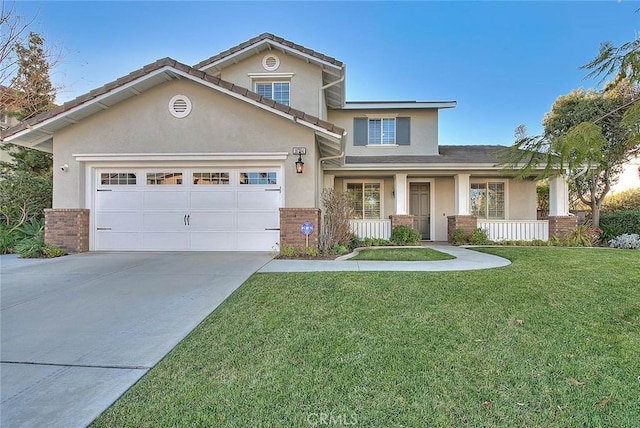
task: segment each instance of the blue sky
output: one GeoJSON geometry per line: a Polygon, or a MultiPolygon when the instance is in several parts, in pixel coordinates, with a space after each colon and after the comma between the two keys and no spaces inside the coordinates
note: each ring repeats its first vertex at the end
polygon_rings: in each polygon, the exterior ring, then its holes
{"type": "Polygon", "coordinates": [[[40,33],[62,52],[62,59],[52,76],[55,85],[61,86],[57,102],[65,102],[163,57],[170,57],[191,65],[264,32],[269,32],[341,60],[347,64],[347,99],[351,101],[374,100],[457,100],[458,108],[440,112],[440,144],[512,144],[514,128],[524,123],[531,133],[540,133],[542,119],[557,97],[579,87],[596,87],[598,82],[584,80],[585,72],[577,68],[596,57],[601,42],[606,41],[619,45],[638,36],[640,29],[640,1],[610,1],[597,2],[337,2],[125,2],[67,2],[20,2],[16,4],[19,15],[35,19],[31,29],[40,33]]]}

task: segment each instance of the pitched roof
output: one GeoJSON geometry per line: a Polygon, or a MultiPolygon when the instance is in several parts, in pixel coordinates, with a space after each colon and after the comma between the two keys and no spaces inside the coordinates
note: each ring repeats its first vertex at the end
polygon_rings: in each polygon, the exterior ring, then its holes
{"type": "Polygon", "coordinates": [[[47,122],[76,112],[86,107],[98,104],[101,108],[87,110],[85,114],[79,114],[50,129],[43,130],[43,134],[50,135],[59,129],[100,110],[108,107],[162,82],[167,82],[166,78],[160,79],[151,85],[142,83],[152,79],[152,77],[164,71],[174,78],[181,76],[202,83],[243,100],[275,112],[279,112],[289,116],[294,120],[332,134],[343,135],[345,131],[340,127],[304,112],[263,97],[245,88],[211,75],[170,58],[163,58],[130,73],[112,82],[106,84],[51,110],[38,115],[2,132],[1,137],[5,139],[27,130],[36,130],[47,122]],[[128,96],[120,96],[121,90],[129,88],[133,90],[128,96]],[[140,85],[139,89],[135,88],[136,83],[140,85]],[[109,105],[109,96],[112,97],[109,105]]]}
{"type": "Polygon", "coordinates": [[[345,164],[453,164],[500,164],[500,160],[497,154],[502,150],[507,149],[507,146],[495,145],[441,145],[439,148],[439,155],[429,155],[415,156],[411,155],[387,156],[347,156],[345,160],[345,164]]]}
{"type": "Polygon", "coordinates": [[[297,44],[283,38],[270,33],[262,33],[262,34],[220,53],[200,62],[193,67],[199,69],[205,68],[215,63],[262,42],[274,42],[282,46],[333,65],[340,68],[344,66],[342,62],[334,58],[297,44]]]}

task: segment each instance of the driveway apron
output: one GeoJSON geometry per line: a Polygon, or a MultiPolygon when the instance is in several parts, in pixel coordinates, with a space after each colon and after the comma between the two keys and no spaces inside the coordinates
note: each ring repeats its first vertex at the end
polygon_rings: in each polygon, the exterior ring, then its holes
{"type": "Polygon", "coordinates": [[[0,256],[0,358],[0,425],[4,427],[84,427],[109,406],[163,357],[252,274],[270,261],[273,255],[268,253],[233,253],[211,252],[173,253],[87,253],[40,261],[15,260],[12,256],[0,256]]]}

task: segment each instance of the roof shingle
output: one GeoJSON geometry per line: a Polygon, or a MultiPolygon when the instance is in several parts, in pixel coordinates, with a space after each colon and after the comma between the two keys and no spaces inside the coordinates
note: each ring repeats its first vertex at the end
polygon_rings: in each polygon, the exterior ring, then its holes
{"type": "Polygon", "coordinates": [[[91,91],[63,104],[51,110],[38,115],[2,132],[1,135],[3,139],[29,128],[34,127],[41,123],[92,101],[97,98],[165,67],[186,73],[195,79],[204,81],[240,95],[250,101],[256,102],[293,116],[297,119],[316,125],[331,133],[343,135],[344,129],[316,117],[282,104],[277,103],[245,88],[211,75],[170,58],[164,58],[156,61],[91,91]]]}
{"type": "Polygon", "coordinates": [[[202,61],[193,67],[197,69],[200,69],[225,58],[265,40],[270,40],[287,47],[339,67],[343,67],[344,63],[334,58],[305,47],[294,43],[283,38],[270,33],[264,33],[240,44],[202,61]]]}

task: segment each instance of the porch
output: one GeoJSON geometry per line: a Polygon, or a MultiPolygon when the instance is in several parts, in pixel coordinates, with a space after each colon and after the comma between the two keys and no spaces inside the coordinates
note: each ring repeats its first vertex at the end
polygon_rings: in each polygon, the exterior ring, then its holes
{"type": "Polygon", "coordinates": [[[561,177],[550,180],[550,215],[548,220],[538,220],[536,215],[535,184],[531,181],[515,180],[509,177],[480,174],[458,173],[447,176],[430,176],[414,174],[395,173],[387,176],[380,175],[363,178],[325,176],[325,185],[336,186],[347,192],[357,189],[358,218],[350,221],[351,232],[360,238],[389,239],[393,228],[398,225],[393,219],[403,218],[404,224],[411,226],[422,234],[424,240],[442,241],[451,239],[452,232],[456,229],[461,229],[468,233],[477,228],[485,230],[489,239],[495,241],[514,240],[546,240],[555,235],[560,236],[575,227],[575,218],[568,213],[568,189],[566,181],[561,177]]]}

